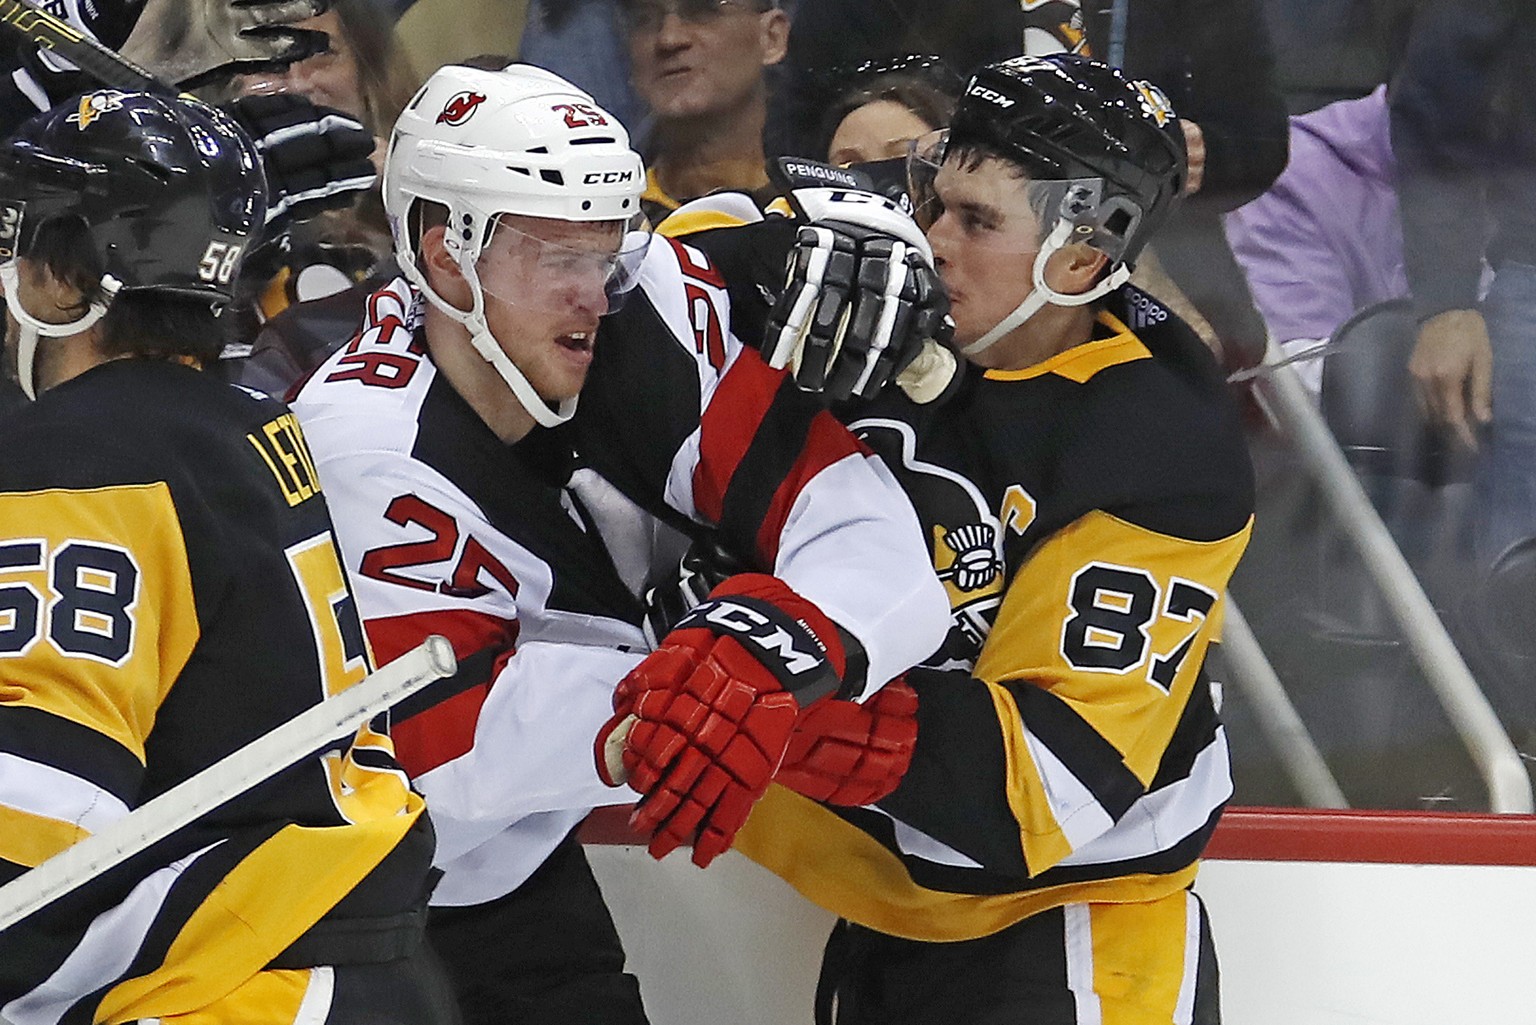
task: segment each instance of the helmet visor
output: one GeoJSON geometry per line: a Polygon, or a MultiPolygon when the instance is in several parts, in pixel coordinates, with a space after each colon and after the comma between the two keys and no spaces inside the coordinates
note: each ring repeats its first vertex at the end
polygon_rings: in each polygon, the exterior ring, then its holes
{"type": "Polygon", "coordinates": [[[503,303],[531,311],[554,314],[583,308],[601,316],[618,308],[638,282],[641,265],[650,243],[650,232],[642,214],[625,221],[578,222],[501,213],[497,217],[475,267],[483,290],[503,303]]]}
{"type": "Polygon", "coordinates": [[[939,130],[914,140],[909,147],[907,162],[908,189],[912,198],[914,219],[932,239],[935,233],[951,234],[967,247],[990,250],[1000,254],[1025,254],[1038,252],[1046,237],[1064,216],[1083,227],[1076,241],[1092,241],[1092,223],[1102,185],[1099,179],[1032,180],[1015,163],[982,150],[958,150],[951,146],[948,130],[939,130]]]}

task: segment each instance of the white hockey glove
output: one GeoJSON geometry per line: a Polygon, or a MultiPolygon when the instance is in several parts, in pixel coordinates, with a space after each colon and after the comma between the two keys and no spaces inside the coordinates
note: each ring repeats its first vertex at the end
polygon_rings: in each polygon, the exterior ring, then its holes
{"type": "Polygon", "coordinates": [[[763,352],[771,367],[791,369],[798,387],[839,402],[853,396],[869,399],[926,353],[922,365],[925,379],[907,392],[918,402],[940,398],[957,375],[957,363],[946,345],[954,327],[947,314],[948,302],[934,267],[931,250],[918,225],[893,202],[873,193],[831,188],[794,190],[788,197],[804,224],[788,257],[786,285],[769,316],[763,352]]]}

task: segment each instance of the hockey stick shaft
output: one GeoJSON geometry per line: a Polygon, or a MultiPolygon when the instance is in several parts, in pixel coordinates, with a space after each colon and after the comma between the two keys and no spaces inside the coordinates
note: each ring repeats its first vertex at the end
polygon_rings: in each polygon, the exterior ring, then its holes
{"type": "Polygon", "coordinates": [[[180,91],[128,59],[101,44],[82,31],[41,9],[29,0],[0,0],[0,28],[34,45],[40,50],[47,50],[67,60],[104,85],[126,91],[175,95],[180,91]]]}
{"type": "Polygon", "coordinates": [[[345,690],[317,704],[136,809],[95,834],[61,852],[0,888],[0,931],[12,925],[306,757],[355,732],[359,726],[433,682],[453,674],[458,666],[450,642],[435,634],[414,649],[345,690]]]}

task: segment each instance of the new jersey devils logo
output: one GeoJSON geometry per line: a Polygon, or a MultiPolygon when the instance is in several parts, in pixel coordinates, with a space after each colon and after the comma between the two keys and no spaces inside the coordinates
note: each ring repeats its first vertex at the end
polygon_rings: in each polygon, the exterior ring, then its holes
{"type": "Polygon", "coordinates": [[[471,91],[463,91],[450,98],[436,119],[436,123],[457,126],[463,125],[472,117],[480,104],[486,100],[487,96],[471,91]]]}

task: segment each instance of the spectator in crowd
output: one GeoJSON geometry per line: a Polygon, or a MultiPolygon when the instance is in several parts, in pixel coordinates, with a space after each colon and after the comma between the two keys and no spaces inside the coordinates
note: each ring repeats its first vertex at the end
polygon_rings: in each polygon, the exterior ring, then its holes
{"type": "MultiPolygon", "coordinates": [[[[220,349],[218,318],[244,249],[263,227],[264,185],[255,148],[228,117],[192,99],[101,90],[30,121],[3,151],[0,202],[19,234],[1,272],[8,306],[4,361],[36,401],[0,426],[0,571],[8,612],[0,638],[6,684],[0,691],[0,881],[8,882],[363,678],[370,660],[301,433],[281,403],[232,388],[200,370],[220,349]]],[[[280,1023],[456,1022],[445,978],[421,942],[434,838],[421,798],[407,787],[380,719],[319,751],[0,933],[0,1000],[14,1021],[181,1021],[280,1023]]]]}
{"type": "Polygon", "coordinates": [[[681,203],[719,189],[756,190],[769,186],[763,142],[768,90],[765,70],[784,59],[790,20],[776,0],[621,0],[635,87],[653,117],[647,147],[647,187],[643,202],[654,223],[681,203]]]}
{"type": "Polygon", "coordinates": [[[1422,3],[1415,10],[1403,63],[1390,93],[1392,146],[1397,162],[1407,277],[1420,327],[1418,342],[1409,365],[1427,410],[1469,446],[1482,449],[1477,479],[1476,551],[1486,565],[1513,543],[1536,532],[1536,61],[1536,8],[1522,0],[1462,0],[1456,3],[1422,3]],[[1479,285],[1485,258],[1495,272],[1485,301],[1479,302],[1479,285]]]}
{"type": "Polygon", "coordinates": [[[786,754],[800,702],[846,704],[877,689],[939,642],[945,614],[913,514],[894,484],[815,399],[789,388],[730,332],[725,285],[703,254],[637,228],[644,170],[622,127],[586,95],[551,73],[524,64],[493,72],[450,65],[435,72],[394,130],[384,178],[402,276],[369,297],[360,330],[304,383],[294,401],[338,522],[338,538],[374,651],[386,661],[440,631],[464,654],[490,646],[463,687],[396,710],[401,762],[434,807],[442,869],[427,934],[446,961],[470,1025],[509,1022],[643,1023],[638,990],[574,830],[593,806],[633,799],[605,787],[593,762],[594,737],[607,729],[642,799],[636,818],[658,856],[689,842],[701,867],[724,849],[786,754]],[[764,573],[734,576],[714,598],[722,614],[665,634],[649,656],[639,601],[618,571],[589,501],[599,475],[656,518],[714,536],[764,573]],[[750,640],[761,622],[790,648],[750,640]],[[627,735],[614,732],[632,711],[640,722],[627,735]]]}
{"type": "Polygon", "coordinates": [[[937,58],[913,57],[889,63],[871,63],[848,74],[845,91],[834,101],[823,117],[816,147],[812,154],[841,166],[905,158],[911,142],[948,124],[961,83],[937,58]]]}
{"type": "MultiPolygon", "coordinates": [[[[1394,163],[1390,143],[1385,86],[1359,99],[1343,100],[1291,119],[1290,163],[1267,193],[1225,216],[1226,231],[1272,336],[1288,356],[1318,347],[1358,309],[1409,294],[1403,260],[1394,163]]],[[[1298,371],[1315,393],[1321,388],[1322,359],[1298,363],[1298,371]]]]}

